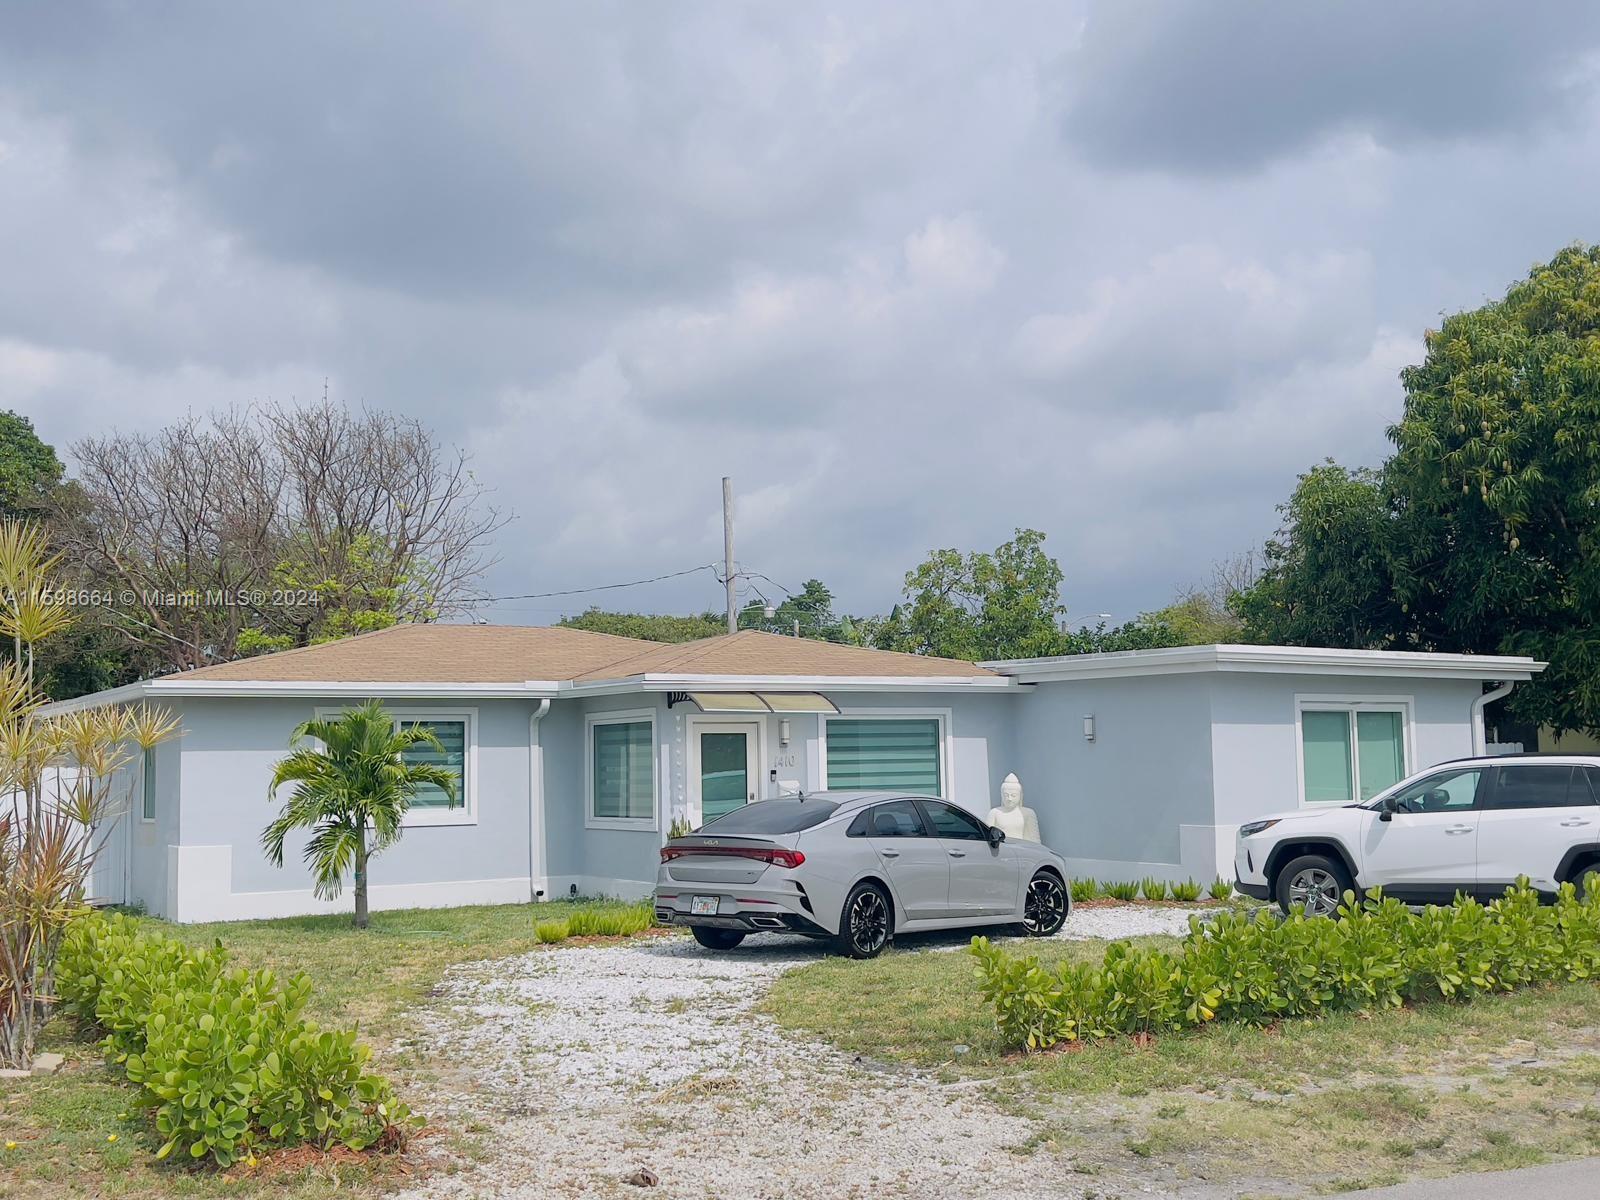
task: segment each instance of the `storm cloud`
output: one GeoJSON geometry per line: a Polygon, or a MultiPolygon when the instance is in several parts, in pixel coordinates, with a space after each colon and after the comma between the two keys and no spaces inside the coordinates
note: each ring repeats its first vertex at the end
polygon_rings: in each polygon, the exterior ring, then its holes
{"type": "MultiPolygon", "coordinates": [[[[1074,610],[1132,616],[1267,534],[1296,474],[1322,458],[1374,462],[1401,401],[1397,377],[1441,312],[1479,303],[1570,240],[1598,240],[1597,19],[1589,5],[1341,5],[423,5],[8,5],[0,15],[0,405],[26,413],[56,445],[111,426],[145,426],[211,406],[322,395],[416,414],[474,454],[478,473],[519,518],[502,533],[490,594],[541,592],[675,571],[720,557],[719,475],[735,476],[744,564],[792,587],[813,574],[831,582],[850,611],[886,609],[904,572],[934,545],[991,546],[1022,524],[1047,531],[1074,610]]],[[[716,583],[692,576],[605,599],[660,611],[718,606],[716,583]]],[[[581,600],[497,604],[491,619],[549,621],[581,600]]]]}

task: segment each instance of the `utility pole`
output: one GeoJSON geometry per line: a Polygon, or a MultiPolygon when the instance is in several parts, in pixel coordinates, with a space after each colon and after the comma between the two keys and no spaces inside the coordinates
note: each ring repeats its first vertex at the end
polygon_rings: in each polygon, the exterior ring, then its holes
{"type": "Polygon", "coordinates": [[[738,631],[734,566],[733,498],[730,477],[722,477],[724,540],[724,569],[728,632],[732,634],[738,631]]]}

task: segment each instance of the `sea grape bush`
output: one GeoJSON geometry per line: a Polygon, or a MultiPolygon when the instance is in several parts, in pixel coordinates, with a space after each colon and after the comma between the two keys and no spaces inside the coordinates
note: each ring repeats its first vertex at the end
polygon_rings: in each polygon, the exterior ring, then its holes
{"type": "Polygon", "coordinates": [[[280,983],[273,971],[232,968],[221,944],[199,950],[165,934],[143,929],[129,916],[94,914],[78,918],[69,929],[57,970],[57,986],[64,1008],[105,1030],[104,1051],[143,1091],[163,1140],[157,1157],[176,1155],[228,1165],[260,1148],[310,1143],[325,1149],[339,1143],[353,1150],[401,1147],[418,1120],[384,1079],[365,1070],[371,1053],[352,1031],[323,1030],[302,1015],[312,987],[303,973],[280,983]]]}
{"type": "Polygon", "coordinates": [[[1469,898],[1418,913],[1376,891],[1360,902],[1350,892],[1334,918],[1282,917],[1268,910],[1190,919],[1190,931],[1175,952],[1120,941],[1109,946],[1100,966],[1082,963],[1045,967],[1033,956],[1013,956],[977,936],[972,944],[981,994],[994,1007],[998,1027],[1007,1043],[1038,1050],[1063,1042],[1177,1031],[1219,1020],[1257,1025],[1337,1011],[1367,1010],[1432,1000],[1457,1001],[1540,983],[1600,978],[1600,889],[1582,899],[1566,884],[1553,904],[1543,904],[1524,880],[1487,905],[1469,898]]]}

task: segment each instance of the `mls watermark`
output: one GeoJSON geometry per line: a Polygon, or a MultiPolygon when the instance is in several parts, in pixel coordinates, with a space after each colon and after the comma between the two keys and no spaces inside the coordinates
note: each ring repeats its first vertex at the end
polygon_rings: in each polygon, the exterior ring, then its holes
{"type": "Polygon", "coordinates": [[[34,598],[41,605],[76,608],[163,608],[186,609],[237,608],[259,609],[272,608],[315,608],[321,605],[320,591],[316,589],[272,588],[218,588],[171,590],[119,589],[63,586],[39,590],[34,598]]]}

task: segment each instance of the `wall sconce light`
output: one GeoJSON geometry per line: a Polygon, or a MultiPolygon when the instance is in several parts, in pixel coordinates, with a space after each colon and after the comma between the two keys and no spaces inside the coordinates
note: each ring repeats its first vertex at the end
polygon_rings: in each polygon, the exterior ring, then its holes
{"type": "Polygon", "coordinates": [[[782,718],[779,723],[779,735],[780,745],[786,747],[791,743],[791,726],[789,718],[782,718]]]}
{"type": "Polygon", "coordinates": [[[1093,714],[1087,714],[1083,716],[1083,735],[1086,741],[1091,742],[1095,741],[1095,719],[1093,714]]]}

